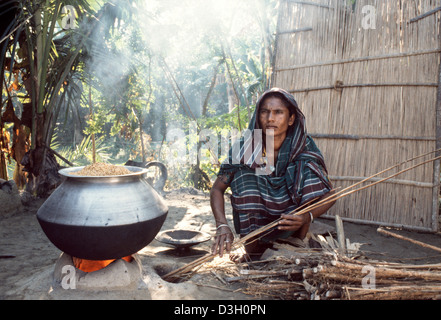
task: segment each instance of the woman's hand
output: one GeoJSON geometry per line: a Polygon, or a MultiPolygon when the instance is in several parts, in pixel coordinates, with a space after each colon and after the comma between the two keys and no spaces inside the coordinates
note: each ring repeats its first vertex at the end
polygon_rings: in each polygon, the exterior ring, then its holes
{"type": "Polygon", "coordinates": [[[304,214],[298,215],[281,215],[281,219],[279,222],[278,230],[292,231],[297,231],[301,228],[306,224],[309,224],[311,221],[309,212],[304,214]]]}
{"type": "Polygon", "coordinates": [[[220,257],[222,257],[225,250],[226,253],[230,253],[234,239],[234,236],[229,226],[225,224],[226,225],[220,225],[217,230],[213,246],[212,247],[212,254],[214,255],[218,253],[220,257]]]}
{"type": "MultiPolygon", "coordinates": [[[[307,230],[312,218],[315,219],[319,217],[330,209],[335,203],[335,201],[329,201],[329,203],[325,205],[321,205],[320,207],[316,208],[309,212],[304,213],[299,215],[281,215],[281,219],[279,222],[278,230],[293,231],[299,231],[304,225],[307,233],[307,230]]],[[[335,192],[333,190],[328,193],[320,198],[316,199],[317,202],[326,200],[326,199],[331,197],[335,192]]]]}
{"type": "Polygon", "coordinates": [[[224,194],[229,185],[223,181],[222,177],[218,177],[214,183],[212,188],[210,192],[210,202],[212,210],[216,223],[217,229],[216,234],[212,248],[212,254],[214,255],[218,253],[221,258],[225,250],[228,254],[231,251],[232,243],[234,239],[233,233],[226,221],[225,213],[224,194]]]}

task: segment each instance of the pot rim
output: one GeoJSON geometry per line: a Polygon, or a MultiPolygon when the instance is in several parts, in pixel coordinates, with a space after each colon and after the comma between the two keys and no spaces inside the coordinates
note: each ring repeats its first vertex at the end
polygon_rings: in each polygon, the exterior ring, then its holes
{"type": "Polygon", "coordinates": [[[79,171],[85,167],[86,166],[75,166],[77,167],[73,167],[61,169],[57,172],[61,175],[68,178],[79,178],[83,179],[85,178],[102,179],[111,178],[126,177],[137,176],[142,175],[148,172],[148,169],[139,167],[131,166],[121,166],[126,168],[129,170],[133,172],[129,174],[119,175],[114,175],[98,176],[76,175],[71,174],[69,173],[79,171]]]}

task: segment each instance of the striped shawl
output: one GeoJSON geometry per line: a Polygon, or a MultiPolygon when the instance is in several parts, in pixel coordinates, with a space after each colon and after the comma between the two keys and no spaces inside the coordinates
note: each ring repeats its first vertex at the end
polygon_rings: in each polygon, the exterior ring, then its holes
{"type": "MultiPolygon", "coordinates": [[[[232,192],[231,201],[233,209],[234,224],[237,233],[243,236],[279,218],[283,214],[291,212],[303,204],[328,193],[333,188],[327,176],[327,171],[322,154],[312,139],[306,132],[305,118],[292,95],[281,89],[275,88],[264,93],[257,103],[255,112],[249,126],[249,131],[231,147],[228,157],[221,166],[218,176],[223,178],[224,182],[230,185],[232,192]],[[262,143],[261,134],[253,134],[260,129],[257,120],[261,101],[271,92],[279,92],[289,103],[296,116],[294,124],[288,129],[287,136],[279,151],[277,162],[270,170],[262,160],[262,143]]],[[[277,238],[288,237],[292,233],[274,231],[262,240],[270,240],[277,238]]]]}

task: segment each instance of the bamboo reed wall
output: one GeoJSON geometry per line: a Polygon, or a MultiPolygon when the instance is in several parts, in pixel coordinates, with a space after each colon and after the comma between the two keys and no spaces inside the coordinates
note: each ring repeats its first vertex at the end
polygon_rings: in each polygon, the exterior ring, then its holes
{"type": "MultiPolygon", "coordinates": [[[[440,51],[440,12],[441,0],[357,0],[354,6],[347,0],[321,0],[307,1],[281,0],[276,39],[276,55],[273,70],[272,85],[292,92],[306,116],[308,129],[324,155],[334,185],[344,187],[414,156],[435,150],[437,145],[437,114],[436,110],[439,79],[440,51]],[[369,12],[362,11],[367,4],[375,8],[375,29],[365,29],[369,12]]],[[[438,231],[438,196],[439,166],[435,169],[433,165],[425,165],[402,175],[393,180],[342,199],[328,212],[329,217],[338,214],[347,220],[394,226],[402,226],[412,229],[438,231]]]]}

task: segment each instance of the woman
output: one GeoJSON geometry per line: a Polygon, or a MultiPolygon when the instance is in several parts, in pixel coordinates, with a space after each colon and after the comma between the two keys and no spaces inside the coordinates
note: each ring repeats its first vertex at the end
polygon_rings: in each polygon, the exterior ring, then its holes
{"type": "Polygon", "coordinates": [[[262,95],[257,102],[255,112],[249,126],[250,134],[246,135],[230,150],[228,159],[222,164],[210,194],[211,207],[216,221],[217,231],[212,250],[213,254],[223,255],[224,251],[230,252],[234,236],[225,216],[224,194],[227,188],[231,187],[232,193],[231,200],[235,230],[240,236],[244,236],[255,230],[260,228],[277,219],[281,218],[277,229],[256,241],[248,242],[245,246],[247,254],[256,259],[270,246],[272,241],[293,236],[303,240],[308,232],[310,223],[329,209],[333,203],[316,208],[308,214],[296,216],[288,214],[303,204],[328,197],[332,194],[332,186],[327,177],[327,172],[323,157],[312,139],[307,135],[304,116],[292,95],[280,88],[273,88],[262,95]]]}

